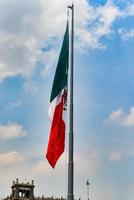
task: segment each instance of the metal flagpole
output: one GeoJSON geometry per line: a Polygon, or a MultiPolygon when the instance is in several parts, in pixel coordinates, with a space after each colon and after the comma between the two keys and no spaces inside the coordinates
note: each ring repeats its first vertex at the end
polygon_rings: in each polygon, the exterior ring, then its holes
{"type": "Polygon", "coordinates": [[[89,200],[89,186],[90,184],[88,180],[87,180],[86,184],[87,186],[87,200],[89,200]]]}
{"type": "Polygon", "coordinates": [[[72,6],[68,6],[72,11],[72,22],[71,39],[71,53],[70,60],[71,58],[70,75],[70,103],[69,120],[69,153],[68,170],[68,191],[67,200],[74,200],[73,188],[74,186],[74,170],[73,153],[73,134],[74,136],[73,129],[73,76],[74,54],[74,5],[72,2],[72,6]]]}

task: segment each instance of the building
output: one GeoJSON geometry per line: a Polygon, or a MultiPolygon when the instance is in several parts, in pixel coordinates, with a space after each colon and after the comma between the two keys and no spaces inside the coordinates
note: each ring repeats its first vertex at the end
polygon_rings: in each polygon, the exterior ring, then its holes
{"type": "Polygon", "coordinates": [[[9,200],[34,200],[34,183],[33,179],[31,183],[28,182],[24,183],[20,183],[18,179],[17,178],[15,182],[14,180],[11,187],[12,191],[11,194],[9,198],[11,199],[9,200]]]}
{"type": "Polygon", "coordinates": [[[13,181],[11,188],[11,195],[6,197],[7,198],[2,199],[5,200],[65,200],[62,196],[61,198],[45,197],[42,195],[42,197],[34,197],[34,189],[35,187],[33,179],[30,184],[30,182],[23,183],[23,181],[21,184],[17,178],[15,181],[13,181]]]}

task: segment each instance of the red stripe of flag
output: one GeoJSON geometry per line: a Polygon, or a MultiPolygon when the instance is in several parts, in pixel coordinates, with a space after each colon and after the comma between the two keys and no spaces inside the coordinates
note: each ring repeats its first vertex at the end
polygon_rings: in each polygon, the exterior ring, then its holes
{"type": "Polygon", "coordinates": [[[65,141],[65,121],[64,123],[62,116],[63,118],[63,111],[64,101],[64,97],[62,94],[60,103],[57,105],[56,105],[53,117],[52,124],[50,132],[49,142],[48,145],[46,157],[51,166],[54,168],[56,163],[60,156],[64,151],[65,141]]]}

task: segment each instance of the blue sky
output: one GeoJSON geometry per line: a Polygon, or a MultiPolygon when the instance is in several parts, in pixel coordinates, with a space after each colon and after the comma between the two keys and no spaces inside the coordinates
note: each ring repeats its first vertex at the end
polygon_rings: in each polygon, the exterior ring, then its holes
{"type": "MultiPolygon", "coordinates": [[[[73,2],[75,3],[75,64],[74,87],[74,100],[75,110],[74,114],[75,164],[75,198],[81,197],[82,199],[86,199],[86,180],[89,179],[90,183],[90,196],[92,200],[126,200],[130,200],[134,199],[134,175],[133,171],[134,163],[134,93],[134,27],[133,23],[134,19],[134,1],[116,0],[89,0],[78,0],[73,2]]],[[[45,154],[49,133],[50,124],[48,117],[48,111],[49,100],[53,78],[66,24],[66,6],[70,4],[71,0],[53,0],[53,4],[47,0],[10,0],[0,0],[0,35],[1,39],[0,44],[0,111],[1,109],[0,121],[0,197],[4,197],[10,193],[10,187],[13,179],[19,178],[21,182],[34,179],[36,184],[35,195],[56,196],[67,196],[67,183],[68,131],[66,134],[66,147],[65,152],[58,162],[55,170],[51,169],[45,158],[45,154]]]]}

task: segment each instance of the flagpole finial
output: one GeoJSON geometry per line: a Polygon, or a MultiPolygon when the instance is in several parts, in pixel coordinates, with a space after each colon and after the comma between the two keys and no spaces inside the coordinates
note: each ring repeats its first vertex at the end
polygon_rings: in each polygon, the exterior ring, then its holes
{"type": "Polygon", "coordinates": [[[67,7],[73,10],[74,5],[73,1],[71,6],[69,6],[67,7]]]}

